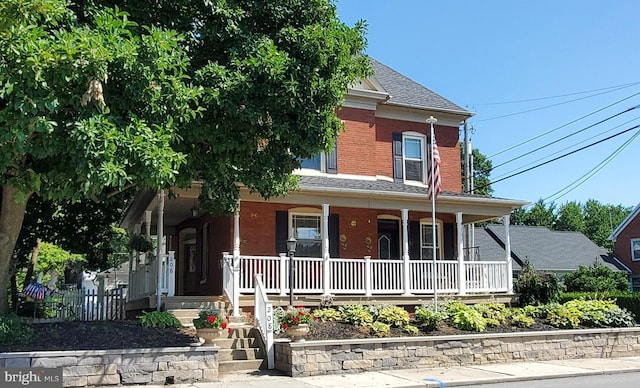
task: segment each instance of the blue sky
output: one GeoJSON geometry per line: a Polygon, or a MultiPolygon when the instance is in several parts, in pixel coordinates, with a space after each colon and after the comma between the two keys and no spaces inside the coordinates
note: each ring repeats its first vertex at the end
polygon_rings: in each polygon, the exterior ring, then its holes
{"type": "MultiPolygon", "coordinates": [[[[620,113],[640,104],[640,4],[635,0],[618,0],[610,2],[586,0],[538,1],[486,0],[482,1],[374,0],[341,0],[337,2],[338,15],[350,27],[359,19],[368,23],[368,43],[367,54],[476,114],[469,122],[473,130],[471,138],[474,147],[492,159],[495,168],[491,180],[496,180],[597,142],[640,124],[640,107],[620,113]]],[[[569,201],[584,202],[589,199],[595,199],[605,204],[634,206],[640,202],[640,139],[634,139],[640,127],[536,169],[493,184],[495,197],[535,201],[541,198],[560,205],[569,201]]]]}

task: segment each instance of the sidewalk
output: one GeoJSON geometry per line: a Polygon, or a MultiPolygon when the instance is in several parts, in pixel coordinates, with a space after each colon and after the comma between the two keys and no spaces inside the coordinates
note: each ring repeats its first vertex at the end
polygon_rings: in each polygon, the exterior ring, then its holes
{"type": "MultiPolygon", "coordinates": [[[[326,375],[307,377],[291,377],[280,375],[272,371],[248,372],[238,372],[221,376],[218,382],[184,384],[176,384],[172,387],[181,388],[277,388],[289,385],[301,388],[344,388],[349,387],[386,388],[429,388],[448,387],[483,384],[490,384],[499,382],[537,380],[541,379],[634,372],[640,372],[640,356],[609,359],[577,359],[553,361],[506,363],[471,366],[460,366],[445,368],[413,369],[401,369],[351,374],[326,375]]],[[[166,386],[145,385],[146,388],[157,388],[166,386]]]]}

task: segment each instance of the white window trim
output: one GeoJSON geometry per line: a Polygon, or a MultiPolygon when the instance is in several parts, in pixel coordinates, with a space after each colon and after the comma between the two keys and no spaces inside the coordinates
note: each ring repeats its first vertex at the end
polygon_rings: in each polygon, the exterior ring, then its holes
{"type": "Polygon", "coordinates": [[[324,228],[324,224],[322,221],[322,210],[314,208],[293,208],[288,210],[288,222],[289,238],[292,231],[294,230],[293,225],[293,216],[308,216],[319,217],[320,237],[318,241],[322,244],[322,238],[325,234],[324,228]]]}
{"type": "Polygon", "coordinates": [[[426,184],[427,152],[427,137],[423,134],[417,132],[408,132],[402,132],[402,157],[403,179],[405,183],[411,183],[415,184],[418,183],[422,184],[426,184]],[[406,163],[407,160],[415,160],[407,158],[405,152],[406,152],[405,139],[417,139],[421,141],[422,149],[422,176],[420,181],[412,180],[407,180],[406,163]]]}
{"type": "MultiPolygon", "coordinates": [[[[444,224],[442,220],[436,218],[436,237],[437,243],[436,247],[439,254],[436,260],[443,260],[444,253],[443,234],[443,226],[444,224]]],[[[423,218],[419,220],[420,224],[420,260],[427,260],[422,257],[423,242],[422,239],[422,229],[423,225],[431,227],[432,225],[432,218],[423,218]]]]}
{"type": "Polygon", "coordinates": [[[315,171],[323,173],[326,173],[326,152],[321,150],[320,155],[320,169],[309,168],[300,166],[300,170],[315,171]]]}
{"type": "Polygon", "coordinates": [[[640,257],[636,258],[634,258],[634,251],[633,246],[634,248],[634,242],[640,242],[640,238],[633,238],[631,239],[630,240],[630,245],[631,257],[631,261],[640,261],[640,257]]]}

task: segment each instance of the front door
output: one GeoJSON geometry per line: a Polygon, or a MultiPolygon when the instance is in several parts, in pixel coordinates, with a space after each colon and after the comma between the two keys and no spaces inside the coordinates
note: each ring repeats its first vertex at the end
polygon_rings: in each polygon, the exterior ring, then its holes
{"type": "Polygon", "coordinates": [[[378,258],[383,259],[400,259],[400,245],[399,220],[389,219],[378,219],[378,258]]]}

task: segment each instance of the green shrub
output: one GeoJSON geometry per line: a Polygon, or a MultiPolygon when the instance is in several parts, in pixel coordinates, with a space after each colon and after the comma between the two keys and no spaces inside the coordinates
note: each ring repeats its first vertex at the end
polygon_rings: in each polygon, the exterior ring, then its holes
{"type": "Polygon", "coordinates": [[[170,312],[166,311],[153,311],[149,312],[145,311],[139,316],[137,318],[139,324],[145,327],[162,328],[172,327],[173,328],[180,328],[182,325],[176,316],[170,312]]]}
{"type": "Polygon", "coordinates": [[[519,294],[518,301],[520,306],[533,305],[540,305],[549,303],[557,300],[561,291],[561,286],[559,280],[554,274],[537,271],[529,261],[525,261],[524,267],[517,277],[514,282],[514,291],[519,294]]]}
{"type": "Polygon", "coordinates": [[[485,320],[480,312],[471,307],[461,304],[463,306],[456,305],[453,313],[449,312],[451,326],[461,330],[465,330],[481,332],[485,330],[487,325],[485,320]]]}
{"type": "Polygon", "coordinates": [[[556,303],[549,306],[547,315],[547,319],[551,325],[559,328],[568,329],[573,329],[578,327],[580,323],[581,312],[574,307],[569,307],[556,303]]]}
{"type": "Polygon", "coordinates": [[[449,317],[444,307],[435,312],[435,306],[430,304],[426,304],[421,306],[417,306],[415,309],[415,320],[418,324],[423,326],[430,331],[435,329],[440,322],[445,320],[449,317]]]}
{"type": "Polygon", "coordinates": [[[318,309],[314,310],[312,314],[321,322],[334,321],[336,321],[340,319],[340,312],[332,308],[320,308],[322,309],[318,309]]]}
{"type": "Polygon", "coordinates": [[[526,313],[524,309],[520,308],[521,309],[513,309],[510,314],[511,324],[515,326],[524,328],[532,326],[535,322],[534,318],[533,318],[526,313]]]}
{"type": "Polygon", "coordinates": [[[483,318],[485,318],[485,322],[490,326],[498,326],[506,323],[509,313],[505,305],[500,303],[492,302],[485,302],[483,303],[479,303],[473,306],[475,310],[482,314],[483,318]]]}
{"type": "Polygon", "coordinates": [[[366,306],[358,305],[345,305],[338,308],[341,315],[341,319],[345,322],[361,326],[370,326],[373,322],[373,318],[371,314],[368,310],[366,306]]]}
{"type": "Polygon", "coordinates": [[[395,306],[386,306],[381,309],[377,318],[377,321],[385,323],[395,327],[402,327],[408,324],[410,319],[409,313],[401,307],[395,306]]]}
{"type": "Polygon", "coordinates": [[[391,327],[390,325],[379,321],[375,321],[371,326],[371,330],[373,334],[379,337],[383,337],[389,334],[391,327]]]}
{"type": "Polygon", "coordinates": [[[627,274],[620,271],[614,271],[600,262],[596,262],[592,265],[587,267],[581,266],[575,271],[565,274],[563,278],[564,284],[568,292],[623,292],[630,290],[630,284],[627,278],[627,274]]]}
{"type": "Polygon", "coordinates": [[[547,313],[546,307],[545,309],[544,306],[538,306],[528,305],[521,308],[523,309],[523,310],[526,315],[533,318],[539,318],[546,317],[547,313]]]}
{"type": "Polygon", "coordinates": [[[612,327],[631,327],[636,324],[636,320],[633,314],[627,310],[623,308],[616,309],[611,309],[605,313],[605,319],[608,325],[612,327]]]}
{"type": "Polygon", "coordinates": [[[416,327],[412,325],[407,325],[402,328],[410,335],[415,335],[419,334],[419,329],[416,327]]]}
{"type": "Polygon", "coordinates": [[[33,330],[26,320],[12,313],[6,315],[0,314],[0,345],[19,344],[26,343],[33,338],[33,330]]]}
{"type": "Polygon", "coordinates": [[[637,322],[640,317],[640,292],[625,292],[623,293],[614,293],[610,296],[615,299],[618,306],[625,309],[629,312],[634,315],[637,322]]]}
{"type": "Polygon", "coordinates": [[[381,310],[385,308],[385,307],[389,307],[392,305],[371,305],[367,306],[367,311],[371,314],[372,318],[374,321],[378,320],[381,310]]]}

